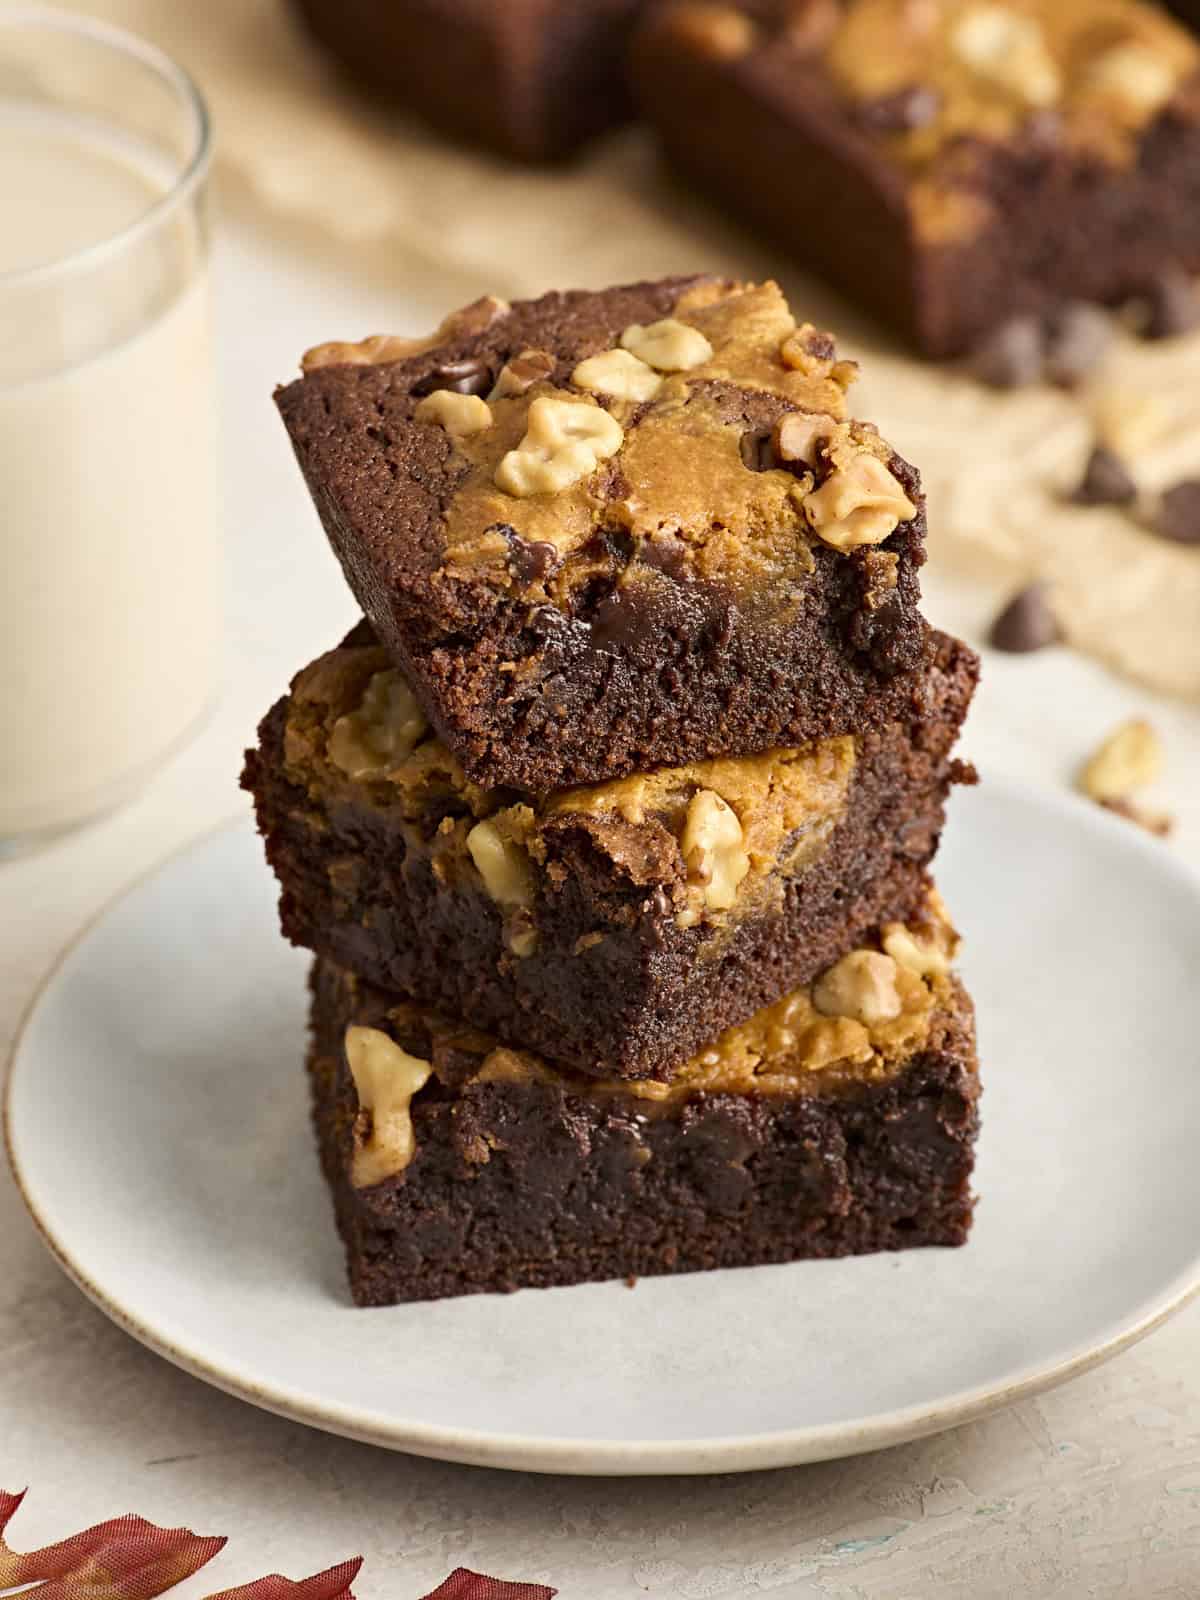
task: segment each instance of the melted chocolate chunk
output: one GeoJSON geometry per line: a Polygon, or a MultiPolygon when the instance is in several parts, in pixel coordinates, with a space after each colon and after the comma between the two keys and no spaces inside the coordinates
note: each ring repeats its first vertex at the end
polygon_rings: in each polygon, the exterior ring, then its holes
{"type": "Polygon", "coordinates": [[[551,543],[543,541],[525,541],[510,525],[502,524],[492,531],[501,531],[509,543],[508,564],[515,578],[522,583],[532,583],[542,581],[561,565],[561,557],[556,547],[551,543]]]}
{"type": "Polygon", "coordinates": [[[740,437],[740,452],[743,463],[750,471],[761,472],[777,468],[780,463],[773,441],[771,431],[746,430],[740,437]]]}
{"type": "Polygon", "coordinates": [[[413,386],[413,395],[425,396],[439,390],[445,390],[459,394],[481,396],[489,392],[493,383],[493,376],[490,364],[481,358],[468,358],[439,366],[413,386]]]}

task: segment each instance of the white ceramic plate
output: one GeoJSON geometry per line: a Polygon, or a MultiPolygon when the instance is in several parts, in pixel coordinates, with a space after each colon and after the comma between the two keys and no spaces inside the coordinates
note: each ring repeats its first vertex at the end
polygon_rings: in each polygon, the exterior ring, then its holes
{"type": "Polygon", "coordinates": [[[1195,975],[1200,948],[1200,886],[1160,843],[1084,804],[993,785],[957,799],[938,877],[968,940],[967,978],[978,1002],[985,1088],[976,1231],[967,1248],[649,1280],[363,1311],[349,1306],[330,1213],[311,1146],[302,1069],[305,959],[278,939],[273,888],[248,825],[213,835],[142,883],[98,922],[65,958],[35,1005],[15,1054],[7,1104],[11,1160],[30,1209],[62,1266],[99,1305],[138,1338],[184,1368],[251,1402],[335,1432],[431,1456],[504,1467],[577,1473],[709,1472],[769,1467],[863,1451],[948,1427],[1062,1379],[1121,1349],[1179,1307],[1200,1282],[1200,1082],[1195,975]]]}

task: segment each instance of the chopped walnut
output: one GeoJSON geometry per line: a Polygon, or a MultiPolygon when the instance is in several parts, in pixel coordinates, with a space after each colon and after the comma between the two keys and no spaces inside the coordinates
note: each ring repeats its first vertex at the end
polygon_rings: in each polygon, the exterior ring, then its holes
{"type": "Polygon", "coordinates": [[[951,42],[960,60],[985,81],[1035,107],[1048,107],[1059,100],[1062,90],[1061,74],[1049,49],[1043,29],[1037,21],[1000,4],[980,4],[965,13],[954,30],[951,42]]]}
{"type": "Polygon", "coordinates": [[[531,348],[522,352],[504,365],[489,396],[489,401],[525,394],[536,383],[548,380],[556,365],[555,358],[548,352],[531,348]]]}
{"type": "Polygon", "coordinates": [[[753,20],[744,13],[728,5],[703,3],[699,0],[679,6],[671,12],[671,29],[676,38],[700,55],[715,60],[735,59],[748,53],[757,43],[758,30],[753,20]]]}
{"type": "Polygon", "coordinates": [[[959,952],[960,942],[958,935],[948,923],[938,920],[915,929],[901,923],[887,923],[880,932],[884,951],[900,966],[919,977],[948,975],[959,952]]]}
{"type": "Polygon", "coordinates": [[[498,488],[518,498],[559,492],[593,473],[600,462],[616,453],[623,443],[624,431],[615,418],[598,405],[546,396],[535,399],[530,407],[526,434],[517,448],[505,454],[494,476],[498,488]]]}
{"type": "Polygon", "coordinates": [[[1086,86],[1104,98],[1110,97],[1141,119],[1151,117],[1171,99],[1178,85],[1178,77],[1174,65],[1164,55],[1135,40],[1112,47],[1100,55],[1086,72],[1086,86]]]}
{"type": "Polygon", "coordinates": [[[634,324],[624,330],[620,342],[623,348],[651,367],[663,372],[689,371],[712,359],[714,349],[701,331],[676,319],[667,318],[646,326],[634,324]]]}
{"type": "Polygon", "coordinates": [[[688,807],[680,845],[690,881],[702,887],[704,904],[711,910],[728,910],[735,902],[738,888],[750,869],[750,859],[744,847],[744,833],[736,812],[713,790],[701,790],[693,798],[688,807]]]}
{"type": "Polygon", "coordinates": [[[394,668],[373,675],[358,710],[336,719],[327,745],[329,760],[354,779],[379,777],[393,770],[409,756],[428,730],[428,723],[404,677],[394,668]]]}
{"type": "Polygon", "coordinates": [[[417,421],[438,424],[453,438],[469,437],[490,427],[493,421],[492,413],[487,403],[476,395],[458,393],[450,390],[438,389],[421,401],[416,408],[414,415],[417,421]]]}
{"type": "Polygon", "coordinates": [[[615,349],[587,358],[575,368],[571,380],[577,387],[610,397],[641,402],[652,400],[662,387],[664,379],[641,359],[624,349],[615,349]]]}
{"type": "Polygon", "coordinates": [[[361,1110],[355,1129],[351,1179],[355,1188],[368,1188],[404,1172],[416,1151],[411,1115],[411,1100],[431,1077],[431,1062],[409,1055],[384,1031],[354,1024],[347,1029],[343,1046],[361,1110]]]}
{"type": "Polygon", "coordinates": [[[773,445],[780,459],[785,462],[801,462],[809,466],[815,466],[818,460],[820,446],[833,436],[838,425],[835,419],[827,415],[802,412],[786,413],[779,421],[773,434],[773,445]]]}
{"type": "Polygon", "coordinates": [[[1118,727],[1100,746],[1085,765],[1080,776],[1080,786],[1087,795],[1100,802],[1120,800],[1156,781],[1161,774],[1164,764],[1164,752],[1161,740],[1153,727],[1145,720],[1132,720],[1118,727]]]}
{"type": "Polygon", "coordinates": [[[825,1016],[850,1018],[869,1027],[899,1016],[904,1006],[897,985],[897,964],[890,955],[868,950],[858,950],[850,953],[821,975],[812,988],[813,1005],[825,1016]]]}
{"type": "Polygon", "coordinates": [[[485,820],[475,824],[466,837],[467,848],[492,900],[504,908],[526,908],[532,903],[534,886],[532,869],[528,853],[521,844],[509,837],[493,821],[485,820]]]}
{"type": "Polygon", "coordinates": [[[878,457],[863,451],[851,457],[847,464],[834,470],[820,487],[804,497],[804,508],[814,530],[824,543],[843,551],[865,545],[876,545],[888,538],[898,525],[914,518],[917,509],[893,474],[878,457]]]}
{"type": "Polygon", "coordinates": [[[783,365],[804,375],[817,377],[828,376],[837,358],[836,346],[832,335],[808,323],[802,323],[784,338],[780,346],[779,355],[783,365]]]}
{"type": "Polygon", "coordinates": [[[512,309],[507,301],[489,295],[448,314],[434,332],[424,337],[409,337],[390,335],[375,335],[356,342],[329,342],[315,347],[306,352],[301,361],[302,370],[306,373],[324,366],[341,364],[372,365],[386,364],[424,353],[453,339],[480,334],[512,309]]]}

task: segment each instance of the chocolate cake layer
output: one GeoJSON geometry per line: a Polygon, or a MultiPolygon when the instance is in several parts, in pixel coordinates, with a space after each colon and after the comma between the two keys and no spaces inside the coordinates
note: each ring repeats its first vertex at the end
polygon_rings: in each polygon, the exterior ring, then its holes
{"type": "Polygon", "coordinates": [[[1200,46],[1158,6],[1134,0],[952,0],[930,5],[901,0],[850,0],[796,5],[793,0],[734,0],[725,6],[678,0],[649,11],[634,45],[634,73],[643,112],[656,127],[671,160],[723,203],[774,235],[804,266],[818,270],[933,357],[955,356],[979,346],[1001,325],[1021,315],[1052,316],[1068,301],[1158,300],[1164,276],[1200,269],[1200,46]]]}
{"type": "Polygon", "coordinates": [[[965,1242],[973,1213],[970,1186],[979,1093],[971,1003],[958,981],[942,972],[919,976],[876,948],[857,952],[817,983],[722,1037],[675,1086],[597,1082],[560,1073],[525,1053],[509,1051],[470,1028],[395,1002],[327,963],[314,966],[310,1069],[316,1130],[346,1252],[352,1297],[365,1305],[965,1242]]]}
{"type": "Polygon", "coordinates": [[[911,716],[930,642],[918,608],[926,520],[918,476],[867,423],[851,420],[846,393],[856,374],[827,334],[795,319],[778,289],[691,278],[509,304],[487,299],[452,316],[428,339],[376,338],[309,351],[303,377],[277,392],[278,403],[324,526],[356,596],[435,729],[475,783],[544,792],[639,771],[856,732],[911,716]]]}
{"type": "Polygon", "coordinates": [[[366,629],[304,670],[261,725],[259,749],[248,752],[244,784],[253,793],[267,854],[282,886],[281,915],[285,935],[384,988],[460,1016],[578,1071],[602,1076],[666,1078],[698,1047],[825,968],[880,922],[907,920],[922,900],[950,785],[974,775],[950,756],[974,688],[979,663],[967,646],[940,634],[913,720],[815,745],[658,771],[537,799],[475,787],[426,724],[403,680],[366,629]]]}

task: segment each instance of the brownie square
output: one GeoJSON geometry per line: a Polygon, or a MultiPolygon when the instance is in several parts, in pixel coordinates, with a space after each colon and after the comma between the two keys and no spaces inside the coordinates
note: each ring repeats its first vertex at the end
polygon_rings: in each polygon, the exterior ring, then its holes
{"type": "Polygon", "coordinates": [[[453,316],[428,340],[375,339],[310,351],[302,378],[277,392],[278,403],[322,521],[356,596],[435,729],[474,783],[544,792],[643,770],[855,732],[904,717],[930,646],[918,605],[926,520],[918,476],[867,423],[850,419],[846,392],[856,373],[825,333],[795,320],[777,286],[680,279],[511,304],[486,299],[453,316]]]}
{"type": "Polygon", "coordinates": [[[805,746],[654,771],[541,798],[475,787],[426,724],[404,680],[365,627],[304,670],[262,723],[258,749],[248,752],[243,784],[253,793],[268,857],[281,882],[281,921],[287,937],[384,988],[475,1023],[577,1071],[607,1077],[666,1077],[702,1045],[826,967],[881,922],[906,921],[922,902],[951,784],[974,775],[950,756],[977,680],[978,661],[967,647],[943,635],[906,722],[805,746]]]}
{"type": "Polygon", "coordinates": [[[1200,49],[1193,37],[1156,6],[1129,0],[954,0],[938,5],[915,0],[757,0],[718,6],[680,0],[649,13],[634,43],[634,75],[641,105],[674,162],[721,201],[773,235],[806,267],[818,270],[934,358],[961,355],[1014,316],[1051,315],[1071,300],[1110,303],[1156,295],[1164,278],[1200,267],[1200,49]]]}
{"type": "Polygon", "coordinates": [[[520,5],[488,0],[290,0],[311,34],[347,72],[379,95],[421,115],[439,129],[521,161],[551,161],[569,155],[586,140],[626,120],[632,111],[624,67],[630,27],[645,0],[524,0],[520,5]]]}
{"type": "Polygon", "coordinates": [[[972,1217],[971,1177],[979,1089],[971,1002],[945,965],[907,955],[910,967],[883,953],[876,940],[797,993],[723,1035],[671,1085],[578,1079],[529,1054],[504,1048],[466,1022],[441,1018],[383,994],[326,961],[314,965],[310,1069],[316,1130],[357,1304],[368,1305],[965,1242],[972,1217]]]}

